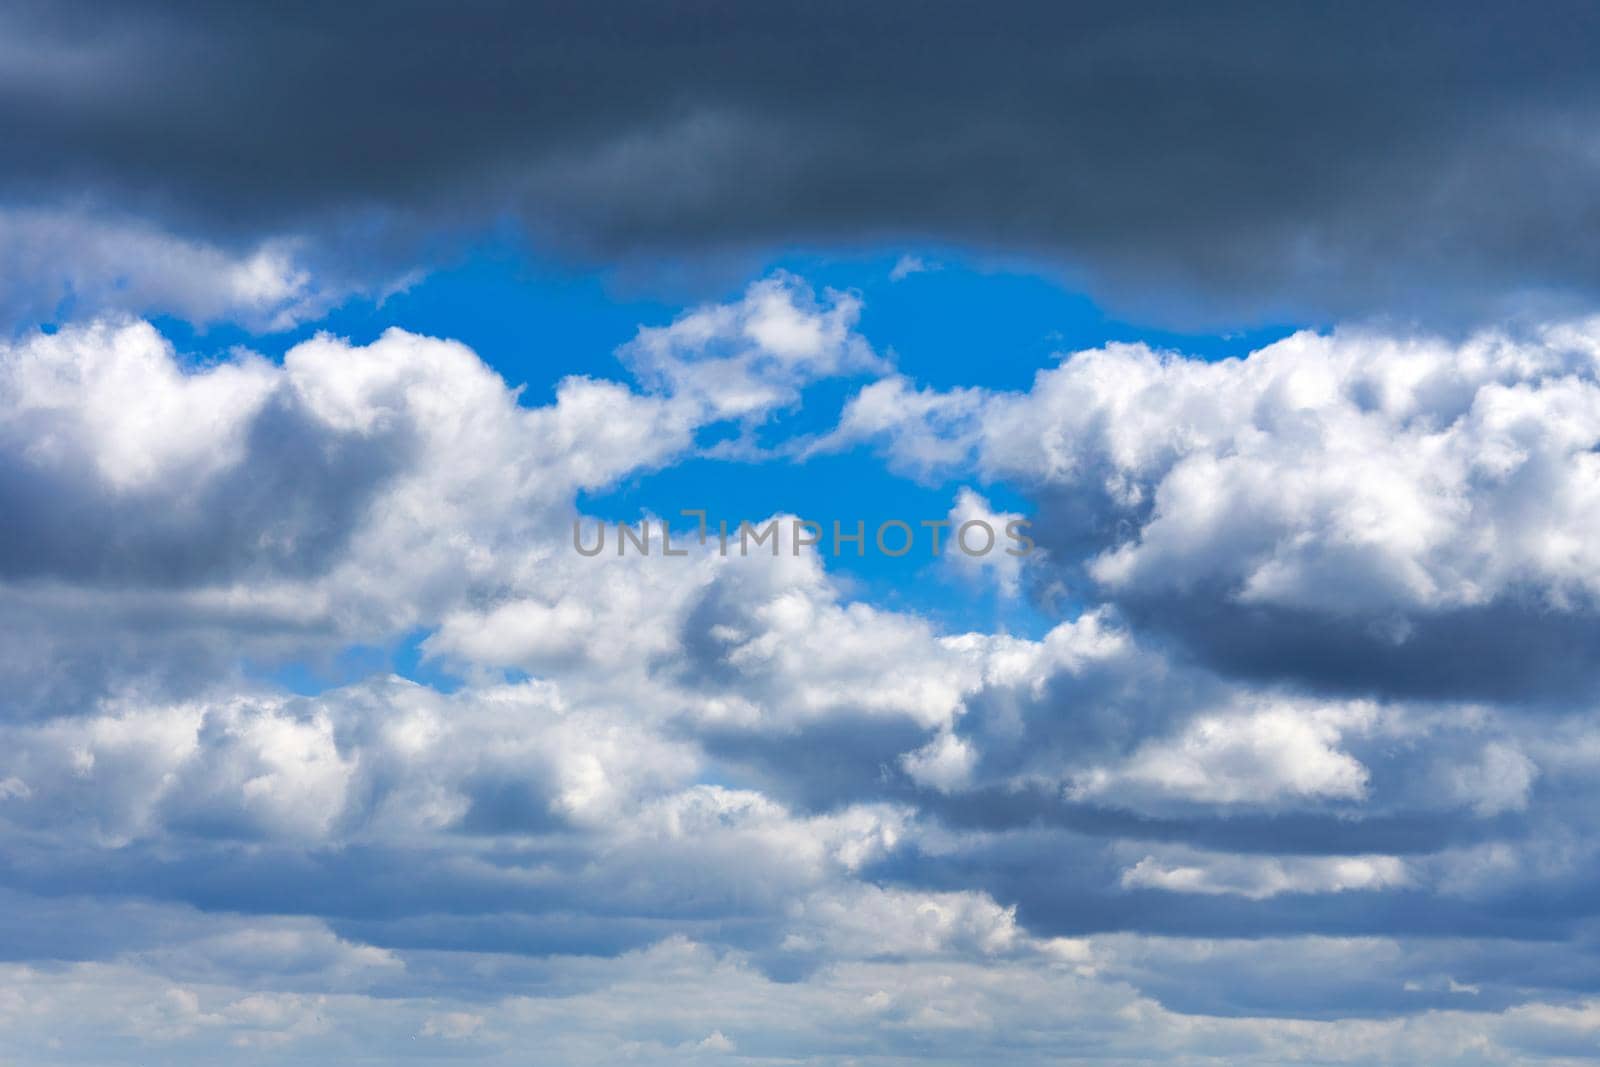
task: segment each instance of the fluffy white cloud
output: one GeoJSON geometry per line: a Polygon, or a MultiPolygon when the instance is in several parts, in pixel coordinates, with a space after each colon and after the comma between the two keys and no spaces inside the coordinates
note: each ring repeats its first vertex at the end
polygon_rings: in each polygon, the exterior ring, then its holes
{"type": "Polygon", "coordinates": [[[1489,816],[1505,811],[1524,810],[1528,805],[1530,791],[1539,773],[1539,768],[1529,757],[1515,746],[1503,741],[1490,741],[1484,745],[1476,759],[1442,768],[1440,774],[1445,795],[1470,807],[1480,815],[1489,816]]]}
{"type": "Polygon", "coordinates": [[[1147,855],[1121,873],[1120,884],[1127,888],[1155,889],[1179,893],[1234,894],[1258,901],[1285,893],[1332,893],[1393,888],[1410,884],[1411,877],[1402,859],[1391,856],[1261,857],[1186,854],[1161,856],[1147,855]]]}
{"type": "MultiPolygon", "coordinates": [[[[19,521],[0,541],[0,574],[18,580],[0,591],[0,613],[51,620],[7,644],[5,659],[16,656],[17,691],[36,703],[81,700],[100,670],[131,673],[138,663],[176,685],[179,658],[158,643],[184,637],[199,676],[241,651],[262,660],[314,655],[333,640],[374,642],[494,599],[521,576],[578,562],[567,544],[575,496],[694,449],[695,430],[731,414],[752,419],[815,376],[846,371],[872,356],[851,328],[855,304],[841,295],[824,307],[794,278],[760,282],[736,305],[697,311],[663,333],[644,331],[631,350],[649,351],[663,391],[645,394],[615,382],[569,377],[549,405],[530,408],[465,346],[391,330],[368,346],[322,335],[292,348],[278,365],[244,352],[218,363],[193,367],[146,323],[103,322],[32,336],[0,349],[0,483],[19,521]],[[72,631],[99,627],[120,651],[85,670],[38,673],[28,664],[72,654],[50,643],[72,631]],[[732,413],[671,368],[707,368],[712,382],[727,382],[734,364],[760,396],[732,413]]],[[[541,602],[503,607],[546,636],[599,597],[588,587],[569,599],[551,582],[541,602]]],[[[607,619],[621,630],[638,630],[624,602],[607,619]]]]}
{"type": "Polygon", "coordinates": [[[1243,358],[1204,362],[1131,344],[1075,353],[1019,393],[920,390],[905,378],[888,377],[860,391],[823,447],[880,439],[894,463],[915,472],[959,470],[968,461],[986,476],[1028,485],[1040,497],[1039,536],[1063,566],[1079,565],[1092,586],[1231,664],[1266,671],[1266,659],[1324,683],[1336,673],[1368,680],[1333,654],[1325,664],[1298,665],[1331,643],[1367,660],[1372,682],[1402,690],[1469,691],[1485,673],[1501,672],[1503,690],[1565,684],[1579,670],[1546,661],[1584,643],[1600,587],[1600,553],[1591,534],[1600,516],[1600,323],[1589,320],[1512,335],[1484,334],[1459,342],[1348,330],[1326,335],[1302,332],[1243,358]]]}
{"type": "Polygon", "coordinates": [[[1366,793],[1368,774],[1362,764],[1337,747],[1344,732],[1358,732],[1371,724],[1376,710],[1369,705],[1273,703],[1221,715],[1205,714],[1191,721],[1177,737],[1153,740],[1139,747],[1121,766],[1093,769],[1076,778],[1071,789],[1078,796],[1174,797],[1207,803],[1272,805],[1287,799],[1314,800],[1360,800],[1366,793]]]}
{"type": "Polygon", "coordinates": [[[948,792],[969,783],[978,755],[972,743],[949,732],[942,732],[924,746],[902,757],[901,761],[908,775],[917,783],[948,792]]]}
{"type": "MultiPolygon", "coordinates": [[[[832,441],[880,434],[907,467],[1016,481],[1037,497],[1040,535],[1078,604],[1031,635],[949,631],[918,612],[866,603],[780,520],[778,550],[728,555],[681,535],[687,556],[579,556],[570,541],[580,495],[696,454],[710,427],[748,457],[756,425],[823,376],[887,373],[855,327],[859,301],[781,276],[641,334],[622,352],[641,384],[570,378],[534,407],[462,345],[392,330],[366,346],[320,335],[275,362],[244,353],[196,366],[144,324],[113,320],[23,339],[0,350],[0,492],[12,507],[0,536],[0,837],[7,849],[0,937],[17,958],[84,961],[7,971],[0,1029],[28,1061],[107,1062],[130,1039],[163,1062],[210,1062],[229,1043],[264,1061],[505,1056],[536,1043],[551,1063],[983,1060],[1047,1061],[1069,1048],[1134,1062],[1512,1062],[1588,1032],[1569,991],[1579,908],[1505,917],[1520,893],[1582,894],[1598,870],[1591,785],[1600,754],[1588,704],[1506,703],[1495,690],[1447,703],[1377,683],[1311,688],[1192,655],[1206,629],[1250,643],[1306,615],[1393,648],[1421,641],[1432,621],[1529,591],[1549,619],[1581,618],[1589,582],[1582,548],[1547,553],[1583,521],[1592,363],[1585,330],[1459,345],[1306,335],[1234,363],[1200,364],[1127,346],[1072,357],[1022,394],[920,392],[897,376],[865,388],[832,441]],[[453,693],[383,674],[304,697],[265,681],[273,667],[404,644],[460,679],[453,693]],[[1296,934],[1252,950],[1214,938],[1256,926],[1296,934]],[[1469,985],[1480,1016],[1427,1016],[1453,1008],[1469,985]],[[1375,936],[1421,917],[1431,938],[1375,936]],[[1228,610],[1264,613],[1248,626],[1215,623],[1228,610]],[[1324,927],[1375,935],[1319,939],[1324,927]]],[[[1348,675],[1361,658],[1329,639],[1296,662],[1348,675]]],[[[959,491],[950,518],[1010,521],[976,490],[959,491]]],[[[1020,593],[1019,566],[994,556],[980,577],[1020,593]]]]}
{"type": "Polygon", "coordinates": [[[797,401],[800,388],[816,379],[880,371],[885,367],[854,328],[861,306],[857,296],[829,290],[820,301],[805,283],[791,275],[781,273],[751,286],[738,303],[702,307],[686,313],[667,326],[643,328],[620,353],[628,367],[646,384],[701,403],[714,419],[753,419],[797,401]]]}
{"type": "Polygon", "coordinates": [[[165,232],[137,219],[110,217],[77,211],[15,208],[0,212],[0,314],[12,326],[116,312],[174,314],[201,324],[227,320],[269,330],[282,330],[317,317],[365,287],[319,280],[299,259],[300,243],[292,238],[272,239],[238,251],[165,232]]]}
{"type": "Polygon", "coordinates": [[[1021,513],[996,511],[981,494],[965,487],[959,490],[947,517],[949,542],[940,557],[955,574],[970,579],[989,578],[1004,596],[1015,597],[1018,593],[1024,559],[1031,554],[1031,540],[1023,541],[1029,534],[1021,513]]]}

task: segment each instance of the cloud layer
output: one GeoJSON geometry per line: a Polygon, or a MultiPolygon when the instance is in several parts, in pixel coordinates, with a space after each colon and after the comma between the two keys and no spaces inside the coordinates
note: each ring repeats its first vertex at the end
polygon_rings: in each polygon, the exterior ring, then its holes
{"type": "Polygon", "coordinates": [[[116,317],[24,337],[0,350],[0,493],[11,519],[0,542],[0,831],[7,852],[0,1026],[27,1062],[113,1062],[130,1042],[167,1062],[210,1062],[228,1045],[266,1062],[340,1062],[360,1055],[509,1062],[536,1043],[553,1063],[1057,1061],[1065,1053],[1113,1062],[1583,1063],[1596,1039],[1594,776],[1600,754],[1588,660],[1503,669],[1513,622],[1545,653],[1586,646],[1599,579],[1585,540],[1600,412],[1592,322],[1458,342],[1359,331],[1300,335],[1243,358],[1209,364],[1129,345],[1067,356],[1023,392],[922,389],[857,332],[858,300],[780,274],[639,335],[620,352],[634,382],[570,378],[532,405],[462,344],[392,330],[367,346],[320,334],[274,361],[244,351],[209,363],[184,357],[149,324],[116,317]],[[822,451],[870,444],[907,475],[952,474],[948,514],[1009,519],[984,494],[1003,487],[1027,504],[1045,555],[929,578],[1035,601],[1056,615],[1037,635],[958,630],[860,597],[813,547],[728,556],[686,534],[686,556],[577,555],[569,541],[581,494],[693,457],[719,456],[825,379],[860,380],[822,451]],[[403,643],[456,684],[426,684],[383,672],[316,692],[289,692],[275,669],[403,643]]]}
{"type": "Polygon", "coordinates": [[[878,439],[898,467],[923,476],[973,463],[989,477],[1026,483],[1039,498],[1042,536],[1069,579],[1233,672],[1282,675],[1319,686],[1381,693],[1540,699],[1587,691],[1595,679],[1581,652],[1592,636],[1600,566],[1592,547],[1600,473],[1594,456],[1600,389],[1596,323],[1585,320],[1515,336],[1487,332],[1459,342],[1352,332],[1295,335],[1247,358],[1204,363],[1130,344],[1076,354],[1039,375],[1027,393],[935,392],[893,376],[873,384],[853,400],[834,436],[816,449],[878,439]]]}
{"type": "MultiPolygon", "coordinates": [[[[609,263],[667,256],[702,261],[786,242],[918,241],[1035,258],[1120,307],[1179,321],[1419,315],[1451,321],[1593,297],[1600,275],[1588,229],[1596,210],[1594,24],[1582,4],[1493,5],[1359,4],[1320,9],[1251,3],[1199,11],[1192,6],[1006,4],[981,13],[955,3],[924,4],[914,15],[843,4],[678,8],[536,5],[461,13],[408,5],[375,24],[361,11],[147,2],[109,12],[62,4],[18,4],[4,17],[0,101],[23,152],[0,166],[0,196],[22,211],[88,205],[157,219],[179,239],[248,252],[264,241],[301,236],[321,276],[354,278],[375,289],[418,263],[419,249],[512,217],[537,240],[609,263]]],[[[102,277],[105,267],[72,256],[61,267],[102,277]]],[[[178,302],[203,305],[213,284],[198,282],[178,302]]]]}

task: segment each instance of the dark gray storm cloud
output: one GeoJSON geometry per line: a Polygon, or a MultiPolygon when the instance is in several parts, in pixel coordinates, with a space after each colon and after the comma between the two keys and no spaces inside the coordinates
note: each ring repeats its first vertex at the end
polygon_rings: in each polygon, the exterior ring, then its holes
{"type": "Polygon", "coordinates": [[[935,4],[357,4],[13,4],[0,30],[0,111],[6,142],[0,189],[14,205],[70,201],[159,218],[181,232],[227,243],[279,232],[310,232],[326,257],[390,262],[512,216],[544,244],[606,262],[735,254],[778,242],[934,241],[1039,258],[1115,302],[1170,318],[1213,320],[1264,315],[1471,314],[1529,295],[1582,300],[1600,289],[1597,23],[1587,4],[935,4]]]}

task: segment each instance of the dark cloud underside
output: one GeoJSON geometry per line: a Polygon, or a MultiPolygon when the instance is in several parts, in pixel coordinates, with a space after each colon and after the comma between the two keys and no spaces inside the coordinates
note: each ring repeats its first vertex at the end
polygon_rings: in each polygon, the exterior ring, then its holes
{"type": "Polygon", "coordinates": [[[357,240],[390,256],[421,235],[460,232],[512,211],[542,239],[603,260],[719,253],[786,241],[938,240],[1046,258],[1110,296],[1177,317],[1463,312],[1531,290],[1581,298],[1600,286],[1600,260],[1591,237],[1597,214],[1596,18],[1586,5],[1343,4],[1339,5],[670,4],[382,5],[23,5],[4,17],[0,97],[8,144],[0,186],[15,203],[81,196],[108,208],[159,212],[178,228],[225,240],[307,229],[351,257],[357,240]],[[384,220],[355,233],[352,218],[384,220]]]}

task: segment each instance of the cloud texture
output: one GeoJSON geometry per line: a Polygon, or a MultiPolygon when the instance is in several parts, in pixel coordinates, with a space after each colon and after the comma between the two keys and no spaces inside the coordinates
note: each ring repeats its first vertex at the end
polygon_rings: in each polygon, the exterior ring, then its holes
{"type": "Polygon", "coordinates": [[[357,1055],[510,1062],[534,1042],[556,1063],[1011,1061],[1457,1063],[1583,1062],[1595,1038],[1593,777],[1600,755],[1588,659],[1496,670],[1512,625],[1537,626],[1537,650],[1585,647],[1600,578],[1586,542],[1600,406],[1592,322],[1456,341],[1355,331],[1294,338],[1215,364],[1129,345],[1067,355],[1024,392],[928,389],[904,377],[856,330],[857,300],[780,274],[639,335],[621,351],[633,382],[570,378],[533,405],[462,345],[393,330],[367,346],[320,334],[274,361],[244,351],[209,363],[184,357],[149,324],[115,317],[22,338],[0,351],[0,446],[9,523],[0,550],[4,696],[0,768],[7,954],[0,1024],[28,1062],[106,1062],[128,1040],[169,1062],[210,1062],[224,1044],[267,1062],[341,1062],[357,1055]],[[728,557],[686,535],[687,556],[578,556],[569,540],[581,493],[727,446],[828,378],[858,379],[837,426],[810,450],[870,446],[907,477],[955,472],[948,514],[1005,520],[981,487],[1010,485],[1028,502],[1044,554],[942,579],[1054,605],[1059,617],[1038,636],[959,630],[860,598],[813,547],[728,557]],[[300,695],[274,680],[273,667],[405,642],[457,684],[427,684],[386,673],[300,695]]]}
{"type": "MultiPolygon", "coordinates": [[[[1124,309],[1181,321],[1402,315],[1454,322],[1593,299],[1600,274],[1589,231],[1596,216],[1595,22],[1584,4],[1354,3],[1325,9],[1264,3],[1192,4],[922,4],[915,13],[837,3],[760,5],[470,4],[462,10],[403,3],[382,16],[343,7],[150,1],[109,11],[77,4],[13,4],[0,31],[0,102],[21,151],[0,164],[0,193],[14,210],[137,211],[177,236],[248,255],[264,241],[300,238],[318,275],[381,288],[463,230],[478,232],[501,219],[570,254],[646,267],[660,256],[703,262],[787,243],[917,241],[1035,259],[1124,309]]],[[[142,277],[135,287],[146,299],[202,307],[216,286],[176,271],[165,285],[142,277]]],[[[41,298],[32,269],[51,246],[33,239],[9,286],[41,298]]],[[[55,269],[103,277],[106,267],[63,254],[55,269]]]]}

